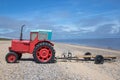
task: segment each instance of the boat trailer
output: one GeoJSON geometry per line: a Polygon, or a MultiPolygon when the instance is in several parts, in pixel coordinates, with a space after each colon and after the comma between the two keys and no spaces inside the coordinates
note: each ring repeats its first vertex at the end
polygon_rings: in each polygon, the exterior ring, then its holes
{"type": "Polygon", "coordinates": [[[89,52],[87,52],[83,55],[79,55],[73,56],[74,55],[70,52],[66,52],[68,53],[64,53],[60,56],[62,57],[55,57],[56,61],[61,60],[64,62],[70,61],[71,62],[73,60],[78,62],[79,61],[94,61],[94,64],[102,64],[106,61],[104,60],[115,61],[116,58],[118,58],[114,55],[93,55],[89,52]]]}

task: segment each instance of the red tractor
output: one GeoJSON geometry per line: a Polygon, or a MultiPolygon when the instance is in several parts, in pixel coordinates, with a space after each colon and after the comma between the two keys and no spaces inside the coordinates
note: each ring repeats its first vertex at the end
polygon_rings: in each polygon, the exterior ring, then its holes
{"type": "Polygon", "coordinates": [[[11,48],[10,46],[9,48],[9,52],[6,56],[5,58],[8,64],[9,63],[15,63],[16,61],[21,59],[23,53],[27,53],[32,54],[35,62],[40,63],[47,63],[54,62],[55,56],[55,51],[53,47],[55,45],[49,41],[51,38],[52,32],[50,30],[46,30],[46,32],[42,30],[31,31],[30,34],[30,40],[23,40],[22,37],[22,33],[24,25],[21,27],[21,33],[20,40],[12,40],[11,48]]]}

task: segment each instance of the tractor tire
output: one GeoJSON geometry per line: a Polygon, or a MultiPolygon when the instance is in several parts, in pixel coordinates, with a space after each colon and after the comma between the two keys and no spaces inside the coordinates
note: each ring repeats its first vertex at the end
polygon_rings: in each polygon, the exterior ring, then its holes
{"type": "Polygon", "coordinates": [[[98,64],[103,64],[104,62],[104,57],[101,55],[96,55],[95,60],[95,62],[93,63],[98,64]]]}
{"type": "Polygon", "coordinates": [[[18,58],[18,55],[17,54],[13,52],[9,52],[6,56],[5,58],[7,63],[16,63],[18,58]]]}
{"type": "Polygon", "coordinates": [[[22,56],[22,53],[17,53],[18,57],[18,60],[20,60],[22,56]]]}
{"type": "Polygon", "coordinates": [[[51,44],[50,44],[46,42],[41,42],[43,43],[40,43],[37,45],[36,46],[34,49],[33,53],[34,61],[37,63],[53,63],[55,60],[55,51],[51,44]]]}
{"type": "MultiPolygon", "coordinates": [[[[89,56],[88,58],[84,58],[85,61],[90,61],[91,59],[89,56]]],[[[87,56],[92,54],[90,52],[86,52],[84,55],[86,56],[87,54],[87,56]]]]}

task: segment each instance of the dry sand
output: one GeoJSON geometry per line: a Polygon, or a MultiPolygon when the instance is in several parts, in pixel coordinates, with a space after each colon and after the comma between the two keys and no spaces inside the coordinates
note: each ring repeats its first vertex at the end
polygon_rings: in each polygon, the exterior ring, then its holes
{"type": "Polygon", "coordinates": [[[104,64],[96,65],[93,61],[89,61],[85,62],[86,61],[72,62],[59,62],[51,64],[38,64],[33,61],[33,59],[32,55],[28,54],[24,54],[22,58],[18,63],[10,64],[6,63],[5,59],[5,55],[6,55],[8,51],[8,47],[10,46],[10,41],[0,41],[0,80],[120,80],[120,58],[119,60],[120,55],[120,51],[104,49],[88,47],[72,45],[69,44],[55,43],[56,56],[60,56],[63,52],[71,51],[73,54],[74,55],[82,55],[86,52],[90,52],[93,54],[99,54],[110,55],[114,55],[118,56],[118,57],[115,62],[111,61],[112,62],[105,62],[104,64]]]}

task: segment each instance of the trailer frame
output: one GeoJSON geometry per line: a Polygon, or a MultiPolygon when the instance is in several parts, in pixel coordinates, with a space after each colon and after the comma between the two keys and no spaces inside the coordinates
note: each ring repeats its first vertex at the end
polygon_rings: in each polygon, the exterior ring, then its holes
{"type": "Polygon", "coordinates": [[[94,61],[95,64],[103,64],[104,62],[104,60],[115,60],[117,57],[114,55],[93,55],[89,52],[87,52],[83,55],[78,55],[72,56],[72,53],[70,52],[66,53],[64,53],[60,56],[62,57],[56,57],[56,60],[60,60],[59,59],[66,61],[66,60],[71,61],[72,60],[81,61],[79,60],[86,61],[94,61]],[[88,53],[90,54],[85,54],[88,53]]]}

